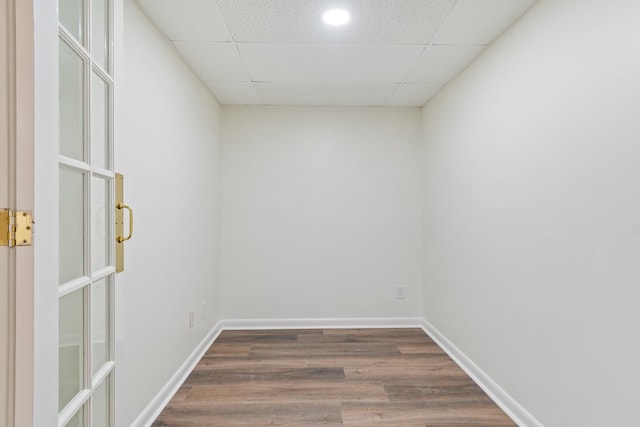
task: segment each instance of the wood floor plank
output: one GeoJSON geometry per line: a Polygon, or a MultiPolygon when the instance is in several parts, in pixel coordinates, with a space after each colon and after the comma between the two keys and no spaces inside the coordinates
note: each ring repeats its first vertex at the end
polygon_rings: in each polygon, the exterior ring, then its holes
{"type": "Polygon", "coordinates": [[[334,328],[332,329],[322,329],[322,335],[331,335],[335,336],[344,335],[355,335],[369,337],[379,337],[386,338],[386,340],[391,341],[401,338],[414,337],[419,337],[427,342],[432,340],[426,335],[422,329],[418,328],[339,328],[334,328]]]}
{"type": "MultiPolygon", "coordinates": [[[[313,367],[309,362],[303,358],[257,358],[259,359],[225,357],[215,358],[202,358],[198,365],[198,368],[211,369],[245,369],[254,367],[261,368],[265,368],[269,367],[286,369],[287,368],[300,368],[313,367]]],[[[340,365],[334,364],[335,365],[327,364],[326,367],[340,367],[340,365]]],[[[321,367],[325,367],[324,363],[321,367]]]]}
{"type": "Polygon", "coordinates": [[[310,401],[328,403],[360,401],[364,400],[373,402],[389,400],[383,384],[355,383],[350,383],[342,381],[330,381],[306,383],[296,382],[265,382],[246,383],[245,384],[227,383],[222,387],[218,385],[193,385],[184,402],[207,401],[214,401],[224,403],[294,403],[310,401]]]}
{"type": "Polygon", "coordinates": [[[424,402],[391,402],[389,403],[345,403],[342,407],[343,425],[351,427],[396,426],[411,427],[440,427],[444,426],[457,427],[513,427],[517,425],[497,408],[489,408],[469,402],[459,406],[446,406],[434,405],[424,402]]]}
{"type": "Polygon", "coordinates": [[[458,427],[462,426],[503,427],[515,425],[462,370],[419,328],[404,329],[356,329],[225,331],[217,339],[155,422],[154,427],[197,427],[327,426],[374,427],[378,426],[427,427],[458,427]]]}
{"type": "MultiPolygon", "coordinates": [[[[470,379],[445,379],[447,380],[424,384],[408,384],[404,383],[388,384],[385,385],[385,390],[390,401],[408,402],[413,401],[432,401],[434,396],[446,396],[448,400],[455,403],[461,398],[468,396],[474,397],[482,393],[481,389],[470,379]]],[[[490,404],[492,402],[487,398],[484,403],[490,404]]]]}
{"type": "Polygon", "coordinates": [[[413,366],[405,367],[372,367],[352,369],[344,369],[344,374],[346,379],[354,381],[373,381],[385,383],[420,384],[474,384],[472,380],[457,366],[453,365],[453,362],[438,362],[437,366],[431,366],[423,368],[418,371],[413,366]]]}
{"type": "Polygon", "coordinates": [[[189,378],[190,385],[217,384],[236,382],[281,381],[329,381],[344,380],[345,376],[344,369],[339,367],[327,367],[315,368],[303,367],[299,368],[285,367],[261,367],[251,366],[244,368],[214,369],[203,367],[196,367],[189,378]]]}
{"type": "Polygon", "coordinates": [[[441,355],[428,355],[416,354],[412,355],[394,354],[388,354],[383,356],[369,355],[356,355],[344,356],[338,355],[331,357],[311,357],[307,359],[308,366],[338,366],[346,369],[373,368],[392,368],[394,367],[412,369],[430,369],[445,363],[455,363],[447,357],[446,359],[441,355]]]}
{"type": "Polygon", "coordinates": [[[257,427],[268,426],[335,427],[342,426],[341,404],[321,404],[313,403],[290,405],[292,404],[235,404],[205,403],[199,402],[168,408],[154,424],[154,427],[213,427],[232,426],[257,427]]]}
{"type": "Polygon", "coordinates": [[[451,359],[432,355],[404,355],[399,354],[384,356],[363,356],[357,355],[353,356],[307,356],[262,358],[237,358],[233,357],[203,358],[194,371],[210,369],[233,370],[262,369],[270,369],[339,368],[350,371],[353,375],[354,370],[360,369],[375,368],[382,370],[388,369],[409,370],[415,374],[419,372],[424,372],[457,367],[451,359]]]}
{"type": "Polygon", "coordinates": [[[294,356],[313,357],[342,355],[340,356],[360,355],[400,354],[399,350],[395,344],[379,343],[362,343],[301,343],[291,344],[287,343],[283,344],[256,344],[252,345],[249,355],[252,357],[271,357],[294,356]]]}
{"type": "Polygon", "coordinates": [[[429,344],[435,345],[421,330],[407,329],[386,329],[382,330],[362,329],[339,329],[335,330],[327,330],[322,334],[300,334],[297,340],[301,342],[318,343],[337,343],[346,342],[355,343],[359,342],[374,343],[378,342],[387,344],[406,345],[418,344],[422,345],[429,344]],[[394,335],[393,339],[390,338],[390,334],[394,335]]]}
{"type": "Polygon", "coordinates": [[[247,357],[251,348],[251,343],[221,343],[215,342],[210,348],[204,355],[205,358],[210,357],[218,358],[219,357],[247,357]]]}

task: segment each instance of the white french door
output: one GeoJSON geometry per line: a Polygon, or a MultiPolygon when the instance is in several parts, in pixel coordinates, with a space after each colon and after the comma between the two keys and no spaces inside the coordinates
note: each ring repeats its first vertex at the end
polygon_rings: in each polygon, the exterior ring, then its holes
{"type": "Polygon", "coordinates": [[[114,425],[114,288],[115,278],[114,255],[114,224],[113,111],[113,8],[110,0],[58,0],[59,117],[59,289],[58,427],[106,427],[114,425]]]}

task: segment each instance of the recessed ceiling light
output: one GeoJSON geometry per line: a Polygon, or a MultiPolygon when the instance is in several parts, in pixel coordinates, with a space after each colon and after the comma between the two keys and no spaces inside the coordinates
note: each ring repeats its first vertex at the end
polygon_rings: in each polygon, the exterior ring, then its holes
{"type": "Polygon", "coordinates": [[[335,26],[339,26],[344,25],[350,20],[350,16],[349,12],[343,9],[331,9],[324,13],[323,18],[324,22],[329,25],[335,26]]]}

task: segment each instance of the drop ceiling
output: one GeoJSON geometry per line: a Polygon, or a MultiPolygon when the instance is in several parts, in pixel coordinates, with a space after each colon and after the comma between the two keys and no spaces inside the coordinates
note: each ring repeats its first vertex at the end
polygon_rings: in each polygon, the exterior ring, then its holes
{"type": "Polygon", "coordinates": [[[536,0],[138,0],[143,9],[221,104],[234,105],[383,106],[422,106],[446,84],[463,70],[534,4],[536,0]],[[323,12],[335,6],[350,11],[351,19],[347,25],[340,27],[327,26],[322,19],[323,12]]]}

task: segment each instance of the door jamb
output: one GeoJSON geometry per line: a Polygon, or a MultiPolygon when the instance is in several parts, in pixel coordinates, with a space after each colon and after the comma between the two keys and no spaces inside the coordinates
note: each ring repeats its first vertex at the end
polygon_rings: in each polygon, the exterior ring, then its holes
{"type": "MultiPolygon", "coordinates": [[[[4,36],[7,41],[1,49],[7,77],[5,84],[7,108],[3,121],[7,123],[8,164],[8,196],[9,208],[32,211],[34,204],[34,16],[33,1],[6,0],[1,3],[7,22],[4,36]]],[[[34,295],[34,267],[33,246],[12,248],[8,250],[9,311],[8,316],[8,370],[7,423],[8,427],[33,425],[34,295]]]]}

